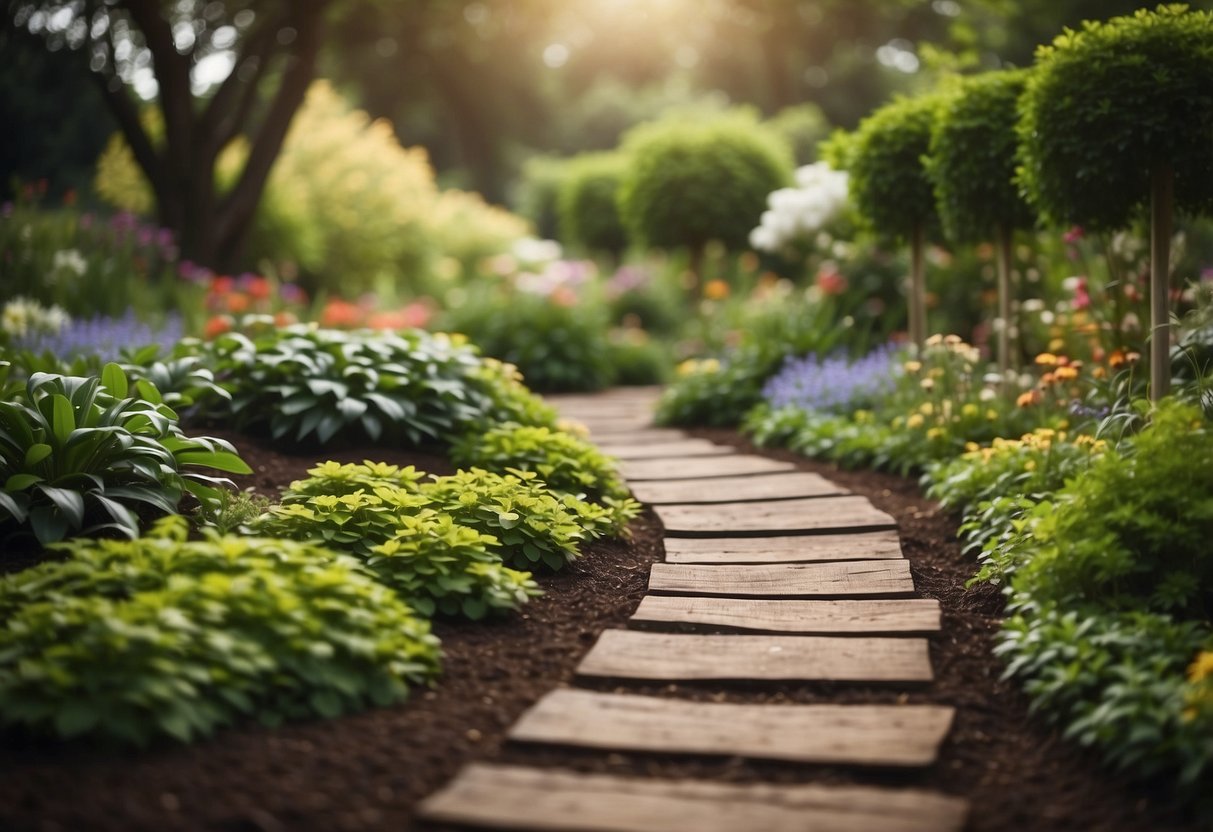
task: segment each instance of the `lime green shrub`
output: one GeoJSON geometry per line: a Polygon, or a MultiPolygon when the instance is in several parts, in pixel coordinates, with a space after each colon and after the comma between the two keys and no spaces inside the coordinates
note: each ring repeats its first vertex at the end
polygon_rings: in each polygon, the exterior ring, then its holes
{"type": "Polygon", "coordinates": [[[1049,46],[1041,47],[1022,102],[1019,129],[1021,170],[1019,180],[1036,209],[1052,224],[1079,224],[1090,229],[1113,230],[1125,227],[1137,216],[1152,205],[1151,226],[1156,241],[1151,266],[1151,398],[1162,399],[1170,384],[1169,244],[1175,209],[1203,214],[1213,209],[1213,154],[1208,150],[1213,129],[1213,12],[1189,12],[1185,6],[1170,5],[1101,23],[1086,23],[1080,31],[1067,30],[1049,46]]]}
{"type": "Polygon", "coordinates": [[[696,252],[713,239],[735,250],[746,246],[749,234],[766,208],[767,194],[789,182],[792,166],[787,145],[745,113],[704,119],[657,122],[633,130],[623,145],[631,160],[619,190],[620,210],[631,241],[657,247],[687,247],[696,252]]]}
{"type": "Polygon", "coordinates": [[[131,386],[119,365],[109,363],[98,378],[35,373],[22,385],[11,386],[0,400],[0,541],[31,534],[43,545],[78,535],[93,535],[116,532],[132,538],[139,533],[139,511],[174,513],[187,491],[205,503],[217,499],[221,483],[199,469],[209,468],[244,474],[252,472],[227,441],[206,437],[188,438],[179,427],[176,414],[163,404],[154,385],[143,379],[131,386]]]}
{"type": "Polygon", "coordinates": [[[913,263],[909,296],[911,339],[920,346],[926,338],[925,285],[921,262],[924,237],[938,224],[933,186],[924,163],[941,100],[938,96],[921,96],[916,98],[898,98],[874,112],[862,121],[844,154],[848,157],[852,198],[861,216],[879,233],[911,244],[913,263]]]}
{"type": "Polygon", "coordinates": [[[57,547],[67,558],[0,579],[0,726],[66,738],[83,736],[139,745],[164,737],[186,742],[250,718],[272,726],[290,718],[328,717],[403,700],[412,685],[424,683],[439,671],[439,647],[427,624],[352,561],[322,548],[288,541],[210,535],[187,542],[185,520],[172,517],[151,536],[131,541],[77,541],[57,547]]]}
{"type": "Polygon", "coordinates": [[[626,247],[627,239],[618,208],[618,191],[629,161],[625,155],[618,153],[596,153],[582,155],[568,160],[557,198],[560,238],[564,242],[591,252],[620,253],[626,247]]]}

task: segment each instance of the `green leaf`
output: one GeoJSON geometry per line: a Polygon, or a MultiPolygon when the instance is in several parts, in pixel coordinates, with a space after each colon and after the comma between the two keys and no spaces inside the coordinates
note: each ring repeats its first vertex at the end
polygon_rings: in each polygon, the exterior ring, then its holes
{"type": "Polygon", "coordinates": [[[188,464],[199,465],[234,474],[252,474],[252,469],[237,454],[224,451],[191,450],[178,452],[175,456],[179,464],[188,464]]]}
{"type": "Polygon", "coordinates": [[[119,399],[126,398],[128,393],[128,382],[126,374],[118,364],[112,362],[107,364],[102,368],[101,379],[102,384],[112,396],[119,399]]]}
{"type": "Polygon", "coordinates": [[[25,490],[38,483],[44,482],[44,478],[34,474],[23,473],[10,476],[6,482],[4,488],[8,492],[20,492],[25,490]]]}
{"type": "Polygon", "coordinates": [[[31,467],[40,463],[53,453],[53,449],[50,445],[43,443],[38,443],[29,447],[25,454],[24,465],[27,467],[31,467]]]}
{"type": "Polygon", "coordinates": [[[60,394],[51,395],[52,411],[52,430],[55,438],[60,445],[66,443],[71,434],[76,428],[75,414],[71,403],[67,397],[60,394]]]}

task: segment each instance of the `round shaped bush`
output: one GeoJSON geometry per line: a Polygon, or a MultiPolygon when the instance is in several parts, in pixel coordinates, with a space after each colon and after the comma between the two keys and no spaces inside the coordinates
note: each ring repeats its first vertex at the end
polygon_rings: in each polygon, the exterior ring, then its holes
{"type": "Polygon", "coordinates": [[[1034,218],[1015,185],[1017,103],[1026,82],[1026,71],[1002,71],[987,73],[967,79],[957,93],[941,106],[930,140],[928,170],[934,185],[937,207],[944,232],[951,240],[968,242],[992,239],[999,227],[1010,229],[1030,227],[1034,218]]]}
{"type": "Polygon", "coordinates": [[[649,246],[698,248],[715,239],[730,248],[746,247],[749,233],[765,210],[767,194],[788,183],[792,171],[789,150],[778,138],[752,120],[739,115],[707,121],[653,123],[634,132],[624,144],[632,158],[620,187],[619,206],[630,240],[649,246]]]}
{"type": "Polygon", "coordinates": [[[1021,102],[1020,138],[1020,181],[1032,203],[1046,219],[1055,224],[1081,224],[1092,229],[1124,228],[1149,200],[1152,171],[1169,164],[1174,171],[1174,195],[1177,208],[1201,213],[1213,207],[1213,13],[1185,11],[1182,6],[1162,6],[1156,11],[1142,11],[1102,23],[1087,23],[1081,31],[1066,31],[1049,46],[1041,47],[1021,102]]]}
{"type": "Polygon", "coordinates": [[[897,238],[909,238],[916,228],[928,229],[937,222],[933,186],[923,162],[929,151],[931,132],[942,100],[937,96],[922,96],[914,98],[899,98],[880,108],[862,121],[849,144],[847,152],[852,195],[858,210],[877,232],[897,238]]]}
{"type": "Polygon", "coordinates": [[[619,186],[627,165],[626,157],[617,153],[584,154],[570,161],[560,188],[557,203],[561,241],[592,251],[621,252],[627,245],[626,233],[619,215],[617,200],[619,186]]]}
{"type": "Polygon", "coordinates": [[[439,648],[426,623],[351,560],[320,547],[287,541],[212,535],[201,541],[186,541],[186,522],[178,516],[162,523],[155,535],[131,541],[77,541],[56,547],[71,557],[0,579],[0,726],[60,737],[87,736],[141,745],[163,736],[186,742],[250,717],[268,725],[295,718],[326,717],[403,700],[410,686],[432,678],[439,668],[439,648]]]}

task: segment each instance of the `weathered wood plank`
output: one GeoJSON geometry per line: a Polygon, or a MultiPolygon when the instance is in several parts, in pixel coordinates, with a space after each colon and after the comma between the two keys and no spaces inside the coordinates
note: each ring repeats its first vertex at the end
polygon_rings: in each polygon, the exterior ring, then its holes
{"type": "Polygon", "coordinates": [[[593,418],[585,417],[581,418],[565,417],[584,426],[592,435],[603,434],[612,434],[638,430],[645,430],[655,427],[651,415],[639,415],[635,416],[608,416],[593,418]]]}
{"type": "Polygon", "coordinates": [[[891,559],[903,557],[898,533],[892,530],[864,533],[823,534],[761,537],[665,538],[664,543],[667,563],[732,564],[891,559]]]}
{"type": "Polygon", "coordinates": [[[651,480],[671,480],[753,475],[796,470],[792,463],[773,460],[760,456],[744,454],[734,454],[720,457],[651,459],[625,461],[621,466],[621,472],[626,480],[632,481],[651,480]]]}
{"type": "Polygon", "coordinates": [[[626,430],[622,432],[607,432],[595,431],[590,434],[592,441],[599,444],[630,444],[634,445],[673,442],[679,441],[690,438],[688,434],[675,429],[652,427],[626,430]]]}
{"type": "Polygon", "coordinates": [[[689,438],[682,441],[658,443],[627,443],[603,442],[598,445],[602,452],[621,460],[679,457],[699,457],[735,454],[735,449],[729,446],[716,444],[704,439],[689,438]]]}
{"type": "Polygon", "coordinates": [[[603,749],[733,756],[806,762],[885,766],[922,766],[932,764],[953,717],[953,708],[929,705],[791,705],[714,703],[560,688],[544,697],[521,717],[508,734],[514,741],[603,749]]]}
{"type": "Polygon", "coordinates": [[[933,678],[926,639],[781,635],[709,635],[657,633],[628,630],[605,630],[576,670],[578,676],[625,680],[700,681],[709,680],[752,681],[814,681],[927,682],[933,678]]]}
{"type": "Polygon", "coordinates": [[[929,791],[851,786],[736,784],[686,780],[662,780],[476,763],[464,768],[449,785],[420,804],[419,814],[428,821],[500,829],[582,832],[729,832],[746,829],[771,832],[961,832],[970,809],[966,800],[929,791]]]}
{"type": "MultiPolygon", "coordinates": [[[[756,503],[686,504],[658,506],[654,509],[668,536],[736,536],[774,534],[832,532],[895,529],[898,525],[892,516],[875,508],[865,496],[850,495],[835,497],[805,498],[756,503]]],[[[624,477],[628,476],[624,466],[624,477]]]]}
{"type": "Polygon", "coordinates": [[[670,596],[650,595],[644,597],[629,622],[634,626],[652,627],[671,626],[719,631],[747,631],[777,633],[828,634],[931,633],[940,631],[941,619],[939,601],[931,599],[847,600],[799,600],[670,596]]]}
{"type": "Polygon", "coordinates": [[[914,588],[908,561],[889,559],[870,561],[724,566],[656,563],[651,567],[649,589],[654,592],[744,597],[811,597],[832,598],[912,595],[914,588]]]}
{"type": "Polygon", "coordinates": [[[805,472],[787,472],[739,477],[716,477],[694,480],[640,481],[630,488],[637,500],[652,505],[727,503],[846,495],[850,492],[815,473],[805,472]]]}

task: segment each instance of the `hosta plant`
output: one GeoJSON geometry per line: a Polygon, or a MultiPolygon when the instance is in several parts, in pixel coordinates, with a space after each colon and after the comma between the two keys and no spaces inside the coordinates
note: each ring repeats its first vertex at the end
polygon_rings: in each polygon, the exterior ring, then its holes
{"type": "Polygon", "coordinates": [[[416,444],[434,440],[446,442],[465,431],[504,420],[526,421],[544,416],[544,409],[519,389],[501,364],[486,364],[473,349],[456,337],[413,330],[402,332],[329,330],[305,324],[245,334],[231,331],[210,342],[186,341],[180,352],[198,354],[232,396],[230,400],[207,398],[205,412],[215,418],[230,419],[238,428],[268,432],[275,438],[324,443],[341,438],[416,444]]]}
{"type": "Polygon", "coordinates": [[[411,685],[424,683],[439,671],[439,647],[427,624],[351,559],[316,546],[289,541],[209,535],[189,542],[184,518],[165,518],[151,536],[130,541],[75,541],[57,546],[66,561],[48,563],[0,580],[0,726],[37,735],[92,738],[141,745],[164,737],[186,742],[250,718],[272,726],[288,719],[333,716],[404,699],[411,685]]]}
{"type": "Polygon", "coordinates": [[[142,379],[131,385],[119,365],[109,363],[98,378],[36,373],[0,402],[0,538],[32,533],[42,545],[73,535],[117,532],[132,538],[139,532],[139,511],[174,512],[186,491],[205,503],[216,499],[222,482],[198,470],[203,467],[234,473],[251,473],[228,442],[205,437],[187,438],[178,426],[176,414],[161,402],[156,386],[142,379]]]}

